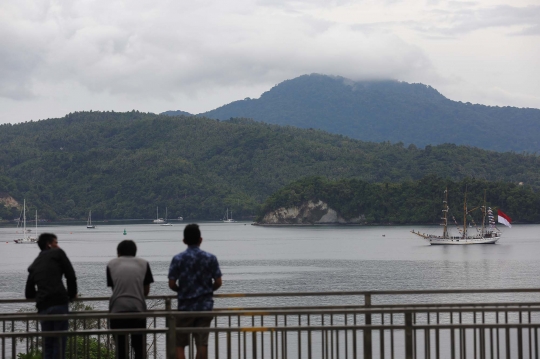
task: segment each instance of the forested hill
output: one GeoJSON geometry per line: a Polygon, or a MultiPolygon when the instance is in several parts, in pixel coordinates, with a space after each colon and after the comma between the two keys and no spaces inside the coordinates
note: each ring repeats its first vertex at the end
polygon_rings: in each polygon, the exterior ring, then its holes
{"type": "Polygon", "coordinates": [[[185,111],[177,110],[173,110],[169,111],[166,111],[161,113],[161,115],[174,116],[192,116],[194,115],[190,113],[185,111]]]}
{"type": "MultiPolygon", "coordinates": [[[[524,183],[526,187],[540,188],[540,158],[533,155],[491,152],[470,147],[451,145],[429,146],[424,149],[399,144],[363,142],[321,131],[271,125],[244,119],[219,121],[196,117],[173,117],[133,112],[124,113],[104,112],[79,112],[61,118],[0,126],[0,199],[11,196],[21,203],[25,197],[32,211],[37,208],[41,218],[85,218],[91,208],[94,219],[154,218],[156,205],[160,207],[160,214],[167,207],[170,218],[181,216],[187,219],[220,219],[228,206],[238,218],[254,215],[262,202],[270,195],[287,184],[306,176],[318,175],[330,179],[354,178],[372,182],[396,182],[419,179],[428,174],[457,179],[469,177],[524,183]]],[[[19,215],[18,210],[0,207],[0,217],[13,218],[19,215]]]]}
{"type": "Polygon", "coordinates": [[[211,118],[226,119],[233,117],[251,118],[268,123],[320,129],[366,141],[381,142],[385,141],[411,143],[421,147],[430,144],[454,143],[498,151],[524,151],[540,153],[540,110],[509,107],[496,107],[457,102],[447,99],[433,88],[425,85],[393,81],[354,82],[343,78],[312,74],[282,82],[257,99],[247,99],[234,102],[200,115],[211,118]]]}
{"type": "Polygon", "coordinates": [[[513,183],[488,181],[470,178],[454,181],[436,176],[426,176],[420,180],[397,183],[371,183],[355,179],[328,180],[320,177],[303,178],[284,187],[269,197],[261,208],[257,221],[265,224],[262,217],[275,211],[282,213],[281,208],[298,208],[310,201],[315,202],[322,201],[346,220],[354,218],[363,218],[359,223],[374,224],[414,224],[441,223],[442,210],[445,197],[444,190],[448,188],[449,223],[451,227],[463,221],[463,202],[466,189],[468,208],[467,222],[482,224],[482,210],[477,206],[483,206],[485,198],[487,207],[493,208],[494,212],[501,208],[511,217],[514,223],[540,223],[540,209],[537,205],[540,201],[540,192],[532,191],[530,187],[513,183]]]}

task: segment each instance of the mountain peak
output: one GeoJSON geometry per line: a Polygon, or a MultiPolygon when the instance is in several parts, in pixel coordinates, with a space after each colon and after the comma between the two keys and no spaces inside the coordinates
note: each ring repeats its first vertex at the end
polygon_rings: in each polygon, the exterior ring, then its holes
{"type": "Polygon", "coordinates": [[[421,83],[410,83],[389,79],[355,81],[344,77],[315,74],[309,74],[281,82],[257,98],[236,101],[200,115],[216,119],[228,119],[232,117],[250,118],[267,123],[319,129],[366,141],[379,142],[390,141],[421,146],[448,143],[473,146],[498,151],[540,151],[540,110],[508,107],[501,108],[457,102],[448,99],[432,87],[421,83]],[[504,128],[513,128],[509,134],[504,128]]]}
{"type": "Polygon", "coordinates": [[[354,92],[365,95],[369,93],[373,93],[380,96],[391,95],[400,95],[409,96],[413,95],[422,98],[434,100],[446,100],[446,98],[431,86],[420,83],[409,83],[390,79],[368,80],[361,80],[357,81],[339,76],[332,76],[313,73],[315,74],[304,75],[288,80],[286,80],[275,86],[270,90],[262,94],[261,98],[276,92],[294,91],[311,93],[322,90],[329,91],[347,91],[354,92]]]}

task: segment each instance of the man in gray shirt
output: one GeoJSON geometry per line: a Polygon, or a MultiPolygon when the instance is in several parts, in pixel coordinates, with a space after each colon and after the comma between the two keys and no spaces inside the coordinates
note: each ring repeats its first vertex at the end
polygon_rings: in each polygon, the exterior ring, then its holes
{"type": "MultiPolygon", "coordinates": [[[[118,257],[110,261],[107,266],[107,285],[112,288],[113,292],[110,299],[109,309],[110,313],[139,312],[146,311],[146,302],[145,297],[149,294],[150,288],[150,283],[154,282],[151,270],[148,262],[141,258],[136,257],[137,248],[135,243],[131,240],[124,240],[118,244],[117,251],[118,257]]],[[[146,328],[146,318],[132,318],[130,319],[110,319],[110,329],[117,329],[146,328]]],[[[146,355],[145,347],[146,341],[146,336],[141,334],[131,334],[131,342],[135,355],[135,359],[144,359],[146,355]]],[[[130,352],[126,350],[126,335],[119,335],[115,337],[116,342],[117,358],[121,359],[128,358],[130,352]]]]}

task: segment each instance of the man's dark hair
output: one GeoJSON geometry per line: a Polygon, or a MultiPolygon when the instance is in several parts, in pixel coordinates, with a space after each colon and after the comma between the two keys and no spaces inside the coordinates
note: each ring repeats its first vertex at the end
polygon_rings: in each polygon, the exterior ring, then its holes
{"type": "Polygon", "coordinates": [[[184,243],[187,245],[198,245],[201,237],[201,233],[198,225],[196,224],[187,224],[184,230],[184,243]]]}
{"type": "Polygon", "coordinates": [[[117,247],[117,252],[118,256],[136,256],[137,248],[137,247],[134,241],[130,240],[122,240],[117,247]]]}
{"type": "Polygon", "coordinates": [[[39,247],[42,251],[47,249],[47,246],[54,241],[58,237],[54,234],[50,233],[42,233],[39,237],[37,243],[39,247]]]}

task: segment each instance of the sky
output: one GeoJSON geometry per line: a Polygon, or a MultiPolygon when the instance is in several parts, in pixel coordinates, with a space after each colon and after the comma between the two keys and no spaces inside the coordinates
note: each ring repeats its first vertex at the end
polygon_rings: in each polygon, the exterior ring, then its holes
{"type": "Polygon", "coordinates": [[[63,116],[74,111],[138,111],[159,113],[170,109],[201,113],[246,97],[256,98],[280,82],[305,74],[315,73],[341,76],[354,80],[392,79],[430,85],[452,100],[490,105],[540,108],[540,0],[489,0],[467,1],[426,0],[51,0],[1,0],[0,5],[0,123],[15,123],[63,116]]]}

